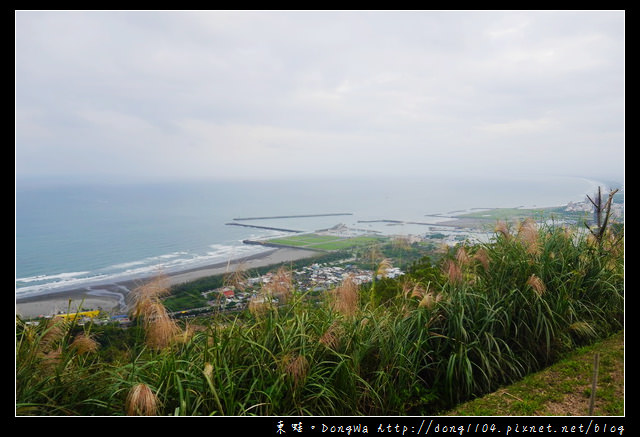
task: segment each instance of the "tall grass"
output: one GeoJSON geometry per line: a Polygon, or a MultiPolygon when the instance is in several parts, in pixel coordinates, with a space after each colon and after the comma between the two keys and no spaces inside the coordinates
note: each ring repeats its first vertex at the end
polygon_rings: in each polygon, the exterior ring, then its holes
{"type": "Polygon", "coordinates": [[[17,318],[16,357],[16,415],[76,415],[87,409],[97,413],[104,412],[105,403],[101,398],[105,390],[104,377],[107,370],[99,361],[98,344],[93,337],[89,328],[78,326],[76,322],[56,318],[37,325],[28,325],[17,318]]]}
{"type": "Polygon", "coordinates": [[[513,228],[503,224],[489,243],[452,248],[439,263],[440,274],[409,273],[398,286],[398,296],[381,304],[370,297],[374,287],[357,287],[350,277],[318,303],[292,287],[290,272],[278,271],[251,311],[232,317],[220,314],[190,327],[180,326],[158,307],[165,289],[158,281],[141,290],[134,307],[141,334],[125,356],[115,361],[101,360],[100,350],[90,345],[99,335],[64,321],[32,327],[18,320],[16,393],[18,414],[65,415],[69,414],[248,415],[376,415],[435,414],[441,408],[496,389],[556,360],[565,351],[623,328],[623,238],[612,234],[598,244],[591,244],[584,233],[526,222],[513,228]],[[155,324],[168,323],[169,329],[159,336],[155,324]]]}

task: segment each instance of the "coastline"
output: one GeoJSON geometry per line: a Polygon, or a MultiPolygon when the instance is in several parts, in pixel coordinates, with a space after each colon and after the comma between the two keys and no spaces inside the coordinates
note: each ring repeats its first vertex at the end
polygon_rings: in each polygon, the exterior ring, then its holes
{"type": "MultiPolygon", "coordinates": [[[[126,313],[126,298],[129,292],[155,276],[162,275],[167,277],[171,286],[196,280],[205,277],[223,274],[228,271],[233,271],[241,263],[246,270],[309,258],[319,253],[306,249],[288,247],[286,248],[275,248],[256,254],[220,262],[206,266],[196,267],[169,273],[147,274],[134,279],[124,279],[101,283],[57,289],[31,293],[24,295],[16,294],[16,315],[27,318],[77,311],[80,304],[85,309],[100,309],[104,311],[126,313]]],[[[458,210],[443,214],[425,214],[425,216],[435,218],[434,223],[409,222],[382,219],[368,220],[358,220],[358,222],[389,222],[393,224],[417,224],[437,227],[466,228],[484,223],[484,218],[472,218],[456,217],[452,214],[468,212],[475,210],[490,210],[501,209],[496,207],[482,208],[475,207],[467,210],[458,210]]],[[[595,186],[607,186],[596,181],[589,181],[595,186]]],[[[250,217],[233,219],[240,220],[261,219],[250,217]]],[[[529,209],[530,207],[520,206],[516,209],[529,209]]]]}
{"type": "MultiPolygon", "coordinates": [[[[16,314],[24,318],[31,318],[78,311],[80,306],[85,309],[99,309],[109,312],[126,312],[126,298],[129,292],[153,277],[153,275],[136,279],[65,290],[59,290],[28,296],[16,296],[16,314]]],[[[264,252],[207,266],[189,269],[172,273],[166,275],[171,286],[189,282],[205,277],[223,274],[229,271],[234,271],[239,265],[246,269],[254,269],[308,258],[318,255],[317,251],[291,248],[278,248],[264,252]]]]}

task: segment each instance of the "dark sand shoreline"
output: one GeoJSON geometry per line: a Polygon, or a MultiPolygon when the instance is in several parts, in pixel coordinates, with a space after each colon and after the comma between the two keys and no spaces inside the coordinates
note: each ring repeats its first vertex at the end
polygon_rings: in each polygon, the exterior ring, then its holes
{"type": "MultiPolygon", "coordinates": [[[[80,306],[85,309],[99,309],[109,312],[126,312],[126,297],[129,292],[153,277],[148,276],[139,278],[109,283],[99,284],[71,289],[55,290],[24,296],[16,296],[16,314],[24,318],[53,315],[62,312],[76,312],[80,306]]],[[[303,249],[285,248],[278,248],[268,251],[228,261],[166,274],[171,286],[196,280],[205,277],[223,274],[236,268],[240,265],[245,269],[253,269],[307,258],[318,255],[318,252],[303,249]]]]}

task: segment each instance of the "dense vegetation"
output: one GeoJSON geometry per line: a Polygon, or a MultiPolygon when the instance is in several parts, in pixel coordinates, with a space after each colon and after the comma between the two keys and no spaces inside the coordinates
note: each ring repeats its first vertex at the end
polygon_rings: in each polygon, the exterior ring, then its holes
{"type": "Polygon", "coordinates": [[[460,402],[491,391],[552,363],[566,352],[623,330],[624,276],[623,227],[611,227],[599,238],[582,230],[547,226],[539,228],[529,219],[511,228],[500,222],[489,243],[455,247],[440,255],[436,262],[428,258],[414,260],[404,276],[395,280],[381,279],[360,288],[348,279],[318,303],[295,290],[286,269],[278,269],[277,278],[250,306],[247,313],[208,318],[181,325],[169,317],[162,300],[167,288],[159,280],[139,288],[133,314],[135,325],[127,329],[78,325],[73,321],[53,320],[33,326],[17,320],[16,366],[16,411],[18,415],[383,415],[433,415],[460,402]],[[281,305],[275,306],[269,297],[278,295],[281,305]]]}

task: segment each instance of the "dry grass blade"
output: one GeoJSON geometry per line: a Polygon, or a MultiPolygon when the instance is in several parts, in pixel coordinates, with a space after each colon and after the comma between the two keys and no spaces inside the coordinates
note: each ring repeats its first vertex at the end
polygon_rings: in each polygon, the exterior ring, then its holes
{"type": "Polygon", "coordinates": [[[40,352],[47,353],[55,348],[57,344],[65,335],[67,331],[66,322],[60,318],[55,318],[47,320],[44,334],[40,340],[39,347],[40,352]]]}
{"type": "Polygon", "coordinates": [[[401,296],[405,299],[407,299],[411,293],[414,287],[414,284],[410,281],[406,281],[406,280],[402,282],[402,292],[401,296]]]}
{"type": "Polygon", "coordinates": [[[469,263],[470,259],[470,258],[464,246],[461,246],[457,249],[456,254],[456,260],[459,266],[463,267],[469,263]]]}
{"type": "Polygon", "coordinates": [[[448,279],[451,284],[458,284],[462,282],[462,272],[460,268],[457,263],[447,258],[444,262],[443,267],[444,273],[447,275],[448,279]]]}
{"type": "Polygon", "coordinates": [[[357,310],[359,297],[358,286],[352,275],[350,275],[336,288],[328,293],[331,307],[336,311],[346,316],[354,315],[357,310]]]}
{"type": "Polygon", "coordinates": [[[433,293],[429,292],[428,293],[427,292],[421,301],[420,300],[419,306],[424,308],[431,309],[435,306],[436,300],[436,299],[433,293]]]}
{"type": "Polygon", "coordinates": [[[477,250],[473,258],[480,263],[483,267],[485,271],[488,271],[489,267],[489,257],[487,251],[483,248],[479,248],[481,249],[477,250]]]}
{"type": "Polygon", "coordinates": [[[131,297],[133,303],[132,318],[142,318],[145,328],[147,344],[153,348],[159,349],[164,348],[171,344],[176,337],[181,331],[173,319],[169,315],[160,298],[166,295],[170,292],[168,279],[163,276],[156,278],[134,290],[131,297]]]}
{"type": "Polygon", "coordinates": [[[212,364],[207,362],[205,364],[203,372],[206,378],[211,379],[212,379],[213,375],[213,371],[214,369],[212,364]]]}
{"type": "Polygon", "coordinates": [[[156,396],[146,384],[140,383],[133,387],[129,393],[126,400],[126,411],[128,416],[155,416],[158,409],[158,400],[156,396]]]}
{"type": "Polygon", "coordinates": [[[386,258],[384,258],[379,264],[376,271],[376,275],[377,277],[381,277],[383,278],[387,276],[388,272],[392,267],[392,264],[390,259],[386,258]]]}
{"type": "Polygon", "coordinates": [[[231,286],[238,290],[242,291],[246,289],[247,283],[249,276],[246,270],[244,262],[240,262],[233,271],[226,273],[224,277],[224,284],[227,286],[231,286]]]}
{"type": "Polygon", "coordinates": [[[178,329],[172,340],[177,343],[187,344],[193,337],[199,329],[197,326],[194,326],[186,322],[184,327],[182,330],[178,329]]]}
{"type": "Polygon", "coordinates": [[[263,290],[266,295],[276,297],[285,302],[291,295],[293,291],[293,281],[291,272],[284,267],[280,267],[271,277],[270,281],[265,286],[263,290]]]}
{"type": "Polygon", "coordinates": [[[265,315],[271,309],[272,305],[270,298],[264,294],[255,297],[249,300],[248,308],[250,312],[254,317],[259,318],[265,315]]]}
{"type": "Polygon", "coordinates": [[[405,280],[402,284],[402,297],[405,299],[411,298],[415,298],[422,299],[424,295],[425,291],[424,287],[418,282],[411,280],[405,280]]]}
{"type": "Polygon", "coordinates": [[[57,365],[61,363],[62,359],[62,349],[63,348],[59,347],[53,350],[49,350],[45,352],[39,352],[40,364],[40,370],[44,373],[48,373],[52,371],[57,365]]]}
{"type": "Polygon", "coordinates": [[[533,219],[527,217],[520,225],[518,231],[518,236],[520,240],[525,246],[527,248],[527,252],[533,255],[540,253],[539,235],[536,223],[533,219]]]}
{"type": "Polygon", "coordinates": [[[564,226],[563,225],[561,234],[565,239],[570,240],[574,237],[574,233],[573,230],[566,226],[564,226]]]}
{"type": "Polygon", "coordinates": [[[431,291],[428,291],[424,296],[422,300],[420,301],[419,306],[424,308],[431,309],[438,303],[442,301],[443,297],[444,296],[440,293],[436,294],[431,291]]]}
{"type": "Polygon", "coordinates": [[[596,338],[597,334],[595,330],[592,325],[586,322],[582,321],[578,321],[573,323],[568,327],[571,332],[579,337],[588,339],[589,338],[596,338]]]}
{"type": "Polygon", "coordinates": [[[147,343],[150,347],[157,349],[161,349],[166,347],[174,341],[181,331],[173,319],[168,314],[165,307],[159,302],[152,305],[153,311],[145,320],[145,327],[147,343]]]}
{"type": "Polygon", "coordinates": [[[339,334],[339,326],[334,322],[320,338],[319,342],[328,348],[335,349],[339,342],[340,335],[339,334]]]}
{"type": "Polygon", "coordinates": [[[426,292],[425,288],[420,284],[416,283],[411,291],[411,297],[413,298],[417,298],[422,299],[424,296],[426,292]]]}
{"type": "Polygon", "coordinates": [[[293,380],[295,386],[297,386],[305,379],[309,369],[309,364],[307,359],[302,355],[297,355],[295,358],[289,355],[287,355],[283,361],[284,369],[285,373],[293,380]]]}
{"type": "Polygon", "coordinates": [[[495,232],[496,232],[502,235],[505,239],[509,240],[511,237],[510,231],[508,226],[506,222],[500,221],[498,221],[495,228],[495,232]]]}
{"type": "Polygon", "coordinates": [[[167,296],[170,292],[169,282],[167,276],[159,276],[154,278],[150,281],[135,288],[128,296],[129,303],[129,307],[132,308],[131,314],[133,318],[144,317],[148,311],[155,311],[150,307],[155,302],[159,301],[161,297],[167,296]]]}
{"type": "Polygon", "coordinates": [[[588,234],[586,238],[586,242],[589,246],[594,247],[594,248],[599,246],[599,242],[596,236],[592,234],[588,234]]]}

